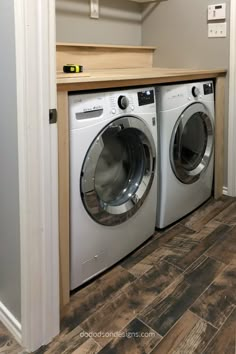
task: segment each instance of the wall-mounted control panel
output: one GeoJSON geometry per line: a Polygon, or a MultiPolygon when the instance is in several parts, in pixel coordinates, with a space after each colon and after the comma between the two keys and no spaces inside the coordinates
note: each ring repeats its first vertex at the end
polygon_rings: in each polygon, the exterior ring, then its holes
{"type": "Polygon", "coordinates": [[[208,37],[211,38],[215,37],[219,38],[226,37],[227,35],[226,11],[226,3],[220,3],[222,4],[218,4],[210,5],[208,7],[208,17],[207,15],[208,23],[208,37]]]}
{"type": "Polygon", "coordinates": [[[216,20],[225,20],[226,18],[226,4],[224,3],[220,3],[222,4],[209,5],[208,8],[208,19],[209,21],[216,20]]]}

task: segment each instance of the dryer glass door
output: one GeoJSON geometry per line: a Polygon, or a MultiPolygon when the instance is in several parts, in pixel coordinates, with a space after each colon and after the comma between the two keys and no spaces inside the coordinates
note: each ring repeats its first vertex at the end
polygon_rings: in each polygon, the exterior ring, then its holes
{"type": "Polygon", "coordinates": [[[202,173],[207,167],[210,161],[211,155],[213,151],[214,130],[212,117],[205,106],[200,103],[195,103],[188,107],[180,116],[175,126],[172,136],[170,148],[170,157],[172,168],[177,178],[182,182],[186,184],[193,183],[199,179],[202,173]]]}
{"type": "Polygon", "coordinates": [[[103,129],[91,145],[84,162],[81,175],[81,193],[83,202],[87,211],[94,220],[100,224],[112,226],[120,224],[124,222],[128,219],[140,208],[146,197],[152,185],[154,174],[156,154],[154,140],[147,126],[142,120],[137,117],[131,116],[126,116],[115,120],[103,129]]]}

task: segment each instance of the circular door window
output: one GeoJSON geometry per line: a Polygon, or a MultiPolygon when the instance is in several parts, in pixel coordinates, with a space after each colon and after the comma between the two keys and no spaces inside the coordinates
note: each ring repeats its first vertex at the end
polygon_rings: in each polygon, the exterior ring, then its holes
{"type": "Polygon", "coordinates": [[[179,118],[175,126],[172,136],[170,148],[170,157],[172,168],[177,178],[182,182],[186,184],[193,183],[199,179],[201,174],[207,167],[209,163],[213,149],[214,131],[213,122],[208,111],[204,105],[199,103],[195,103],[186,109],[179,118]]]}
{"type": "Polygon", "coordinates": [[[94,220],[100,224],[112,226],[122,223],[131,217],[140,207],[144,201],[152,185],[154,174],[156,154],[154,141],[146,124],[138,118],[133,116],[127,116],[115,120],[103,129],[91,145],[84,162],[81,175],[81,193],[83,202],[87,211],[94,220]]]}

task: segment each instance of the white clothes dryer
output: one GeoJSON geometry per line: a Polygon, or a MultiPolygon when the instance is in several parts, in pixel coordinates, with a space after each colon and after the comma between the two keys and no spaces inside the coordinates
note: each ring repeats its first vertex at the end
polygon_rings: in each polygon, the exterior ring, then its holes
{"type": "Polygon", "coordinates": [[[156,220],[157,188],[156,162],[157,142],[155,88],[139,88],[137,89],[115,90],[107,92],[77,93],[69,96],[70,138],[70,224],[71,246],[71,277],[70,286],[72,290],[109,267],[131,252],[153,234],[156,220]]]}
{"type": "Polygon", "coordinates": [[[159,161],[160,177],[158,183],[157,228],[163,228],[178,220],[195,209],[210,197],[212,193],[213,177],[214,153],[214,86],[212,81],[188,83],[174,85],[160,86],[156,87],[157,107],[159,134],[159,144],[160,157],[159,161]]]}

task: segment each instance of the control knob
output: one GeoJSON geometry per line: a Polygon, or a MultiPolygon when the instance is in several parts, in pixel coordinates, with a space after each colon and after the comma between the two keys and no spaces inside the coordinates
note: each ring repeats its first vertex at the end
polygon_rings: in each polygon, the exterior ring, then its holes
{"type": "Polygon", "coordinates": [[[118,106],[123,110],[125,110],[129,105],[129,101],[127,97],[122,95],[120,97],[119,95],[118,102],[118,106]]]}
{"type": "Polygon", "coordinates": [[[199,96],[200,92],[199,88],[198,88],[195,86],[193,86],[192,89],[192,94],[195,98],[199,96]]]}

